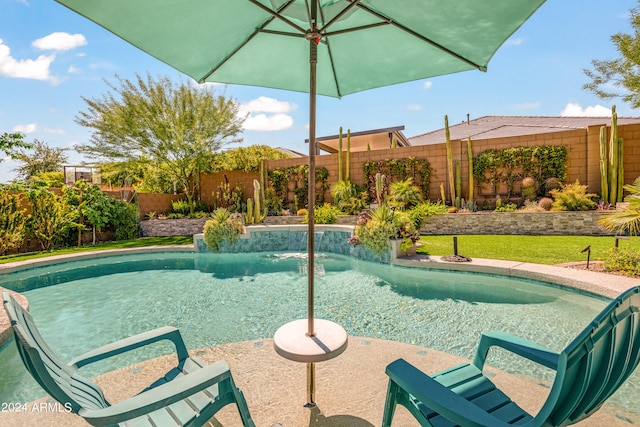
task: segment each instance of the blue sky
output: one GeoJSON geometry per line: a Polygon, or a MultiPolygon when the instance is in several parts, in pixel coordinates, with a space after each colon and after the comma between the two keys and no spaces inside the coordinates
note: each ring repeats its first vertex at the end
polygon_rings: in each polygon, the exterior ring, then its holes
{"type": "MultiPolygon", "coordinates": [[[[591,59],[614,59],[617,55],[610,38],[615,32],[630,32],[628,10],[638,5],[637,0],[548,0],[498,51],[490,63],[487,73],[473,71],[370,90],[339,99],[318,97],[317,136],[337,134],[339,127],[356,131],[404,125],[406,136],[410,137],[443,127],[443,116],[447,114],[451,123],[487,115],[559,116],[564,115],[605,115],[615,102],[620,116],[640,116],[640,112],[617,100],[611,101],[599,99],[581,88],[587,79],[582,70],[590,67],[591,59]]],[[[70,164],[79,164],[84,159],[72,149],[75,144],[88,142],[91,131],[76,124],[73,118],[87,106],[80,97],[97,98],[108,92],[104,79],[113,81],[116,74],[130,79],[136,74],[167,75],[176,80],[189,81],[187,77],[140,51],[108,32],[51,0],[0,0],[0,133],[16,131],[25,133],[27,142],[37,138],[51,146],[69,148],[70,164]]],[[[243,146],[261,144],[307,152],[305,141],[308,136],[308,95],[278,90],[230,85],[216,87],[239,102],[251,114],[245,125],[243,146]]],[[[0,163],[0,183],[14,179],[17,163],[6,159],[0,163]]]]}

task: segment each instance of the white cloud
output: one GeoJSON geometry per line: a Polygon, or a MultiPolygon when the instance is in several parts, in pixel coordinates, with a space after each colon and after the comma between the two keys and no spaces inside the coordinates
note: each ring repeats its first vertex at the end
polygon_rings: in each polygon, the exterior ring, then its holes
{"type": "Polygon", "coordinates": [[[420,111],[422,110],[422,106],[419,104],[408,104],[406,107],[407,110],[412,111],[420,111]]]}
{"type": "Polygon", "coordinates": [[[240,106],[240,110],[244,112],[255,112],[278,113],[286,113],[291,111],[297,107],[293,104],[285,101],[280,101],[276,99],[262,96],[258,98],[253,100],[252,100],[247,103],[240,106]]]}
{"type": "Polygon", "coordinates": [[[280,113],[271,115],[263,114],[250,115],[244,123],[243,127],[247,130],[260,131],[275,131],[284,130],[293,127],[293,118],[289,115],[280,113]]]}
{"type": "Polygon", "coordinates": [[[24,134],[28,134],[33,133],[37,130],[37,126],[34,122],[30,124],[24,125],[16,125],[11,129],[15,132],[19,132],[24,134]]]}
{"type": "Polygon", "coordinates": [[[276,99],[267,97],[260,97],[240,106],[239,113],[242,115],[250,114],[243,125],[245,130],[262,131],[275,131],[287,129],[293,127],[293,118],[288,113],[296,108],[296,105],[285,101],[280,101],[276,99]]]}
{"type": "Polygon", "coordinates": [[[430,81],[426,81],[425,83],[424,81],[423,89],[427,90],[432,86],[432,82],[430,81]]]}
{"type": "Polygon", "coordinates": [[[35,59],[17,60],[11,56],[10,50],[9,46],[5,45],[0,38],[0,75],[13,78],[24,78],[40,80],[53,80],[49,73],[49,68],[51,64],[55,59],[55,55],[42,55],[35,59]]]}
{"type": "Polygon", "coordinates": [[[611,116],[611,110],[608,108],[600,105],[590,106],[583,108],[577,103],[568,103],[565,108],[561,111],[560,116],[576,117],[580,116],[593,117],[607,117],[611,116]]]}
{"type": "Polygon", "coordinates": [[[32,44],[33,47],[43,50],[49,50],[64,51],[88,44],[86,38],[81,34],[71,34],[64,32],[56,32],[39,39],[35,40],[32,44]]]}
{"type": "Polygon", "coordinates": [[[80,72],[80,70],[72,65],[73,66],[69,66],[69,68],[67,70],[68,73],[73,74],[79,74],[80,72]]]}
{"type": "Polygon", "coordinates": [[[521,38],[511,38],[507,40],[505,44],[508,45],[514,46],[518,46],[522,44],[524,40],[521,38]]]}

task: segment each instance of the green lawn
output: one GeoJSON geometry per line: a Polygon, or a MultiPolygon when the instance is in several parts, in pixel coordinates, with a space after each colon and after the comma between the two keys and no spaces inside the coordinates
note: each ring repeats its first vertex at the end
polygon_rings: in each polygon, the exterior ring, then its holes
{"type": "Polygon", "coordinates": [[[13,262],[46,257],[56,255],[68,254],[81,252],[128,248],[149,246],[166,245],[182,245],[193,244],[193,236],[176,236],[174,237],[148,237],[128,240],[75,247],[70,247],[56,250],[4,256],[0,256],[0,264],[4,263],[13,262]]]}
{"type": "MultiPolygon", "coordinates": [[[[580,253],[585,248],[591,245],[591,260],[602,259],[607,251],[615,245],[615,239],[610,236],[539,236],[507,235],[458,235],[458,253],[472,258],[484,258],[519,261],[551,265],[565,262],[578,261],[586,261],[586,253],[580,253]]],[[[86,251],[90,251],[160,245],[183,245],[192,244],[192,236],[180,236],[176,237],[152,237],[78,247],[71,247],[58,250],[0,257],[0,264],[4,263],[86,251]]],[[[422,246],[418,249],[419,253],[442,256],[453,254],[453,236],[447,235],[439,236],[421,236],[422,246]]],[[[640,250],[640,237],[634,237],[629,240],[622,240],[618,243],[621,248],[632,247],[640,250]]]]}
{"type": "MultiPolygon", "coordinates": [[[[591,260],[599,260],[603,259],[607,251],[615,246],[615,239],[611,236],[540,236],[518,235],[458,235],[458,254],[474,258],[483,258],[519,261],[551,265],[560,263],[587,260],[587,253],[580,252],[588,246],[591,246],[591,260]]],[[[422,247],[418,248],[419,253],[440,256],[453,254],[453,235],[440,235],[438,236],[421,236],[422,247]]],[[[633,237],[629,240],[619,240],[619,248],[632,247],[640,250],[640,237],[633,237]]]]}

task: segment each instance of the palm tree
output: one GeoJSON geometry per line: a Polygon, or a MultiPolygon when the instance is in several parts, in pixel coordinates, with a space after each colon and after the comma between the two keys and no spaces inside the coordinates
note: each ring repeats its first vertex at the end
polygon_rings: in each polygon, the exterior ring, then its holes
{"type": "Polygon", "coordinates": [[[624,199],[629,205],[622,210],[613,212],[605,216],[599,220],[599,224],[608,230],[617,233],[622,233],[626,231],[629,235],[633,236],[640,235],[640,177],[638,177],[632,185],[626,185],[622,188],[632,193],[624,199]]]}

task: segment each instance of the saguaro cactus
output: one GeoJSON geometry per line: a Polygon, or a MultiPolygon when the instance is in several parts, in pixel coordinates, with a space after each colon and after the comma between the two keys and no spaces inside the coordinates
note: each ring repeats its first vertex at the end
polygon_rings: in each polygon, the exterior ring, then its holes
{"type": "Polygon", "coordinates": [[[447,157],[447,161],[448,177],[451,202],[453,204],[455,200],[456,196],[455,191],[454,172],[453,157],[450,137],[450,133],[448,121],[448,116],[446,115],[444,116],[445,126],[446,148],[447,157]]]}
{"type": "Polygon", "coordinates": [[[614,204],[623,200],[624,173],[623,162],[623,139],[618,137],[616,106],[612,107],[611,133],[608,145],[608,154],[607,151],[607,132],[605,126],[601,127],[600,132],[600,159],[601,181],[601,191],[602,199],[609,203],[614,204]]]}

